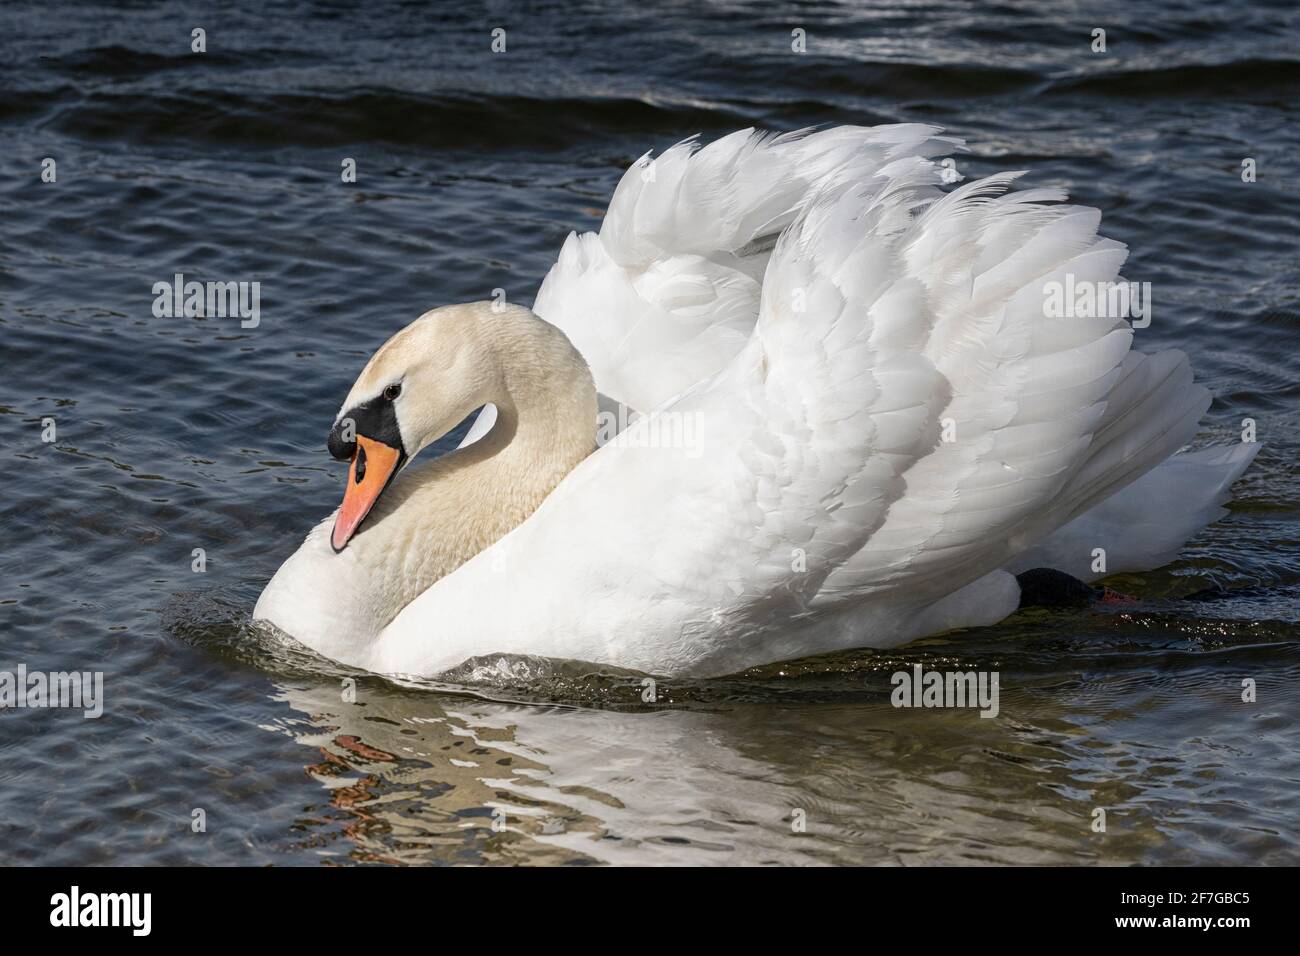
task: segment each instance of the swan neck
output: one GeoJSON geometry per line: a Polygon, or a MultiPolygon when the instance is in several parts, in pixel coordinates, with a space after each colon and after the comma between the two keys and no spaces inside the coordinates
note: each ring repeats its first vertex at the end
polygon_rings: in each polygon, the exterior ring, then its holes
{"type": "Polygon", "coordinates": [[[475,443],[433,460],[408,466],[379,501],[367,522],[371,527],[356,535],[357,557],[366,563],[391,599],[388,620],[424,590],[499,540],[529,517],[565,476],[595,449],[596,393],[588,367],[561,332],[534,317],[534,321],[545,330],[543,345],[520,349],[507,339],[499,348],[502,390],[493,398],[497,419],[487,434],[475,443]]]}

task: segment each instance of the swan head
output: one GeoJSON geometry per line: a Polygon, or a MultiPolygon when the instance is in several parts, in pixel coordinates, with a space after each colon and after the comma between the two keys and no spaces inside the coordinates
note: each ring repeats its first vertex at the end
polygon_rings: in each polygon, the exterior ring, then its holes
{"type": "Polygon", "coordinates": [[[475,411],[489,404],[497,409],[493,431],[503,441],[520,442],[519,424],[526,416],[532,421],[525,458],[534,483],[554,473],[556,461],[564,472],[594,447],[595,388],[585,361],[562,332],[523,307],[497,302],[481,302],[441,307],[428,312],[390,338],[366,364],[344,402],[328,435],[328,449],[335,459],[350,461],[345,492],[331,535],[332,550],[341,553],[398,472],[425,447],[448,434],[475,411]]]}
{"type": "Polygon", "coordinates": [[[473,303],[432,309],[391,337],[366,364],[341,407],[328,436],[328,448],[333,458],[351,462],[344,496],[330,539],[334,552],[342,551],[398,472],[426,446],[447,434],[477,409],[489,403],[502,401],[508,394],[495,338],[510,321],[509,311],[535,318],[528,309],[491,303],[473,303]]]}

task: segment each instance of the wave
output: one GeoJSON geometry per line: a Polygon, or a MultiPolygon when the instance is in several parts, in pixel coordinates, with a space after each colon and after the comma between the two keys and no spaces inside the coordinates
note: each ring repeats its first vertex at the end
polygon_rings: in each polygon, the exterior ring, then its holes
{"type": "Polygon", "coordinates": [[[553,150],[604,135],[682,137],[696,133],[724,132],[747,125],[789,126],[817,122],[892,122],[897,105],[913,101],[959,104],[972,98],[1018,97],[1024,100],[1082,94],[1120,99],[1199,96],[1207,99],[1292,96],[1300,85],[1300,59],[1237,58],[1223,63],[1088,71],[1052,78],[1028,62],[1009,57],[992,62],[922,63],[820,57],[812,70],[794,70],[771,56],[706,64],[692,78],[691,87],[713,92],[691,95],[675,80],[657,84],[653,72],[646,74],[646,89],[674,89],[671,95],[584,92],[579,79],[561,95],[547,96],[539,91],[407,90],[380,85],[313,90],[305,81],[317,71],[318,55],[274,50],[162,54],[112,44],[41,58],[35,80],[28,71],[9,73],[0,95],[0,123],[35,123],[79,139],[135,143],[186,142],[281,147],[310,143],[326,147],[376,143],[438,148],[553,150]],[[276,88],[264,89],[266,69],[272,69],[276,88]]]}
{"type": "MultiPolygon", "coordinates": [[[[479,147],[494,150],[563,148],[597,135],[654,133],[685,136],[698,132],[728,131],[755,123],[755,116],[723,104],[622,97],[537,98],[523,95],[431,95],[362,88],[333,94],[254,94],[222,91],[182,90],[143,96],[134,91],[99,91],[84,96],[75,87],[64,86],[41,94],[39,110],[48,114],[41,124],[71,137],[102,141],[246,144],[274,147],[310,144],[323,147],[381,143],[442,148],[479,147]]],[[[0,121],[26,118],[39,111],[34,96],[0,91],[0,121]]]]}
{"type": "Polygon", "coordinates": [[[1169,96],[1183,98],[1200,95],[1209,98],[1227,98],[1257,94],[1271,97],[1300,88],[1300,60],[1245,59],[1216,64],[1194,64],[1175,67],[1097,72],[1055,80],[1045,92],[1051,94],[1078,92],[1122,98],[1169,96]]]}
{"type": "Polygon", "coordinates": [[[97,77],[119,79],[136,78],[156,73],[185,70],[200,71],[233,66],[246,66],[271,65],[283,62],[287,55],[282,51],[232,51],[211,50],[198,57],[188,51],[171,55],[133,49],[115,44],[106,46],[82,49],[55,56],[43,55],[39,56],[39,65],[43,68],[75,78],[90,78],[97,77]]]}

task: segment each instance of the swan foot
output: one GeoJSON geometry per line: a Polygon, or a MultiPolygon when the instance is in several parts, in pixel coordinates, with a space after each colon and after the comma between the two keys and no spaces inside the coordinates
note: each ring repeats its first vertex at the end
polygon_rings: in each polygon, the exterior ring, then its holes
{"type": "Polygon", "coordinates": [[[1019,608],[1036,607],[1083,607],[1098,603],[1109,604],[1123,604],[1132,603],[1137,599],[1107,587],[1096,587],[1060,570],[1045,567],[1030,569],[1015,576],[1021,590],[1019,608]]]}

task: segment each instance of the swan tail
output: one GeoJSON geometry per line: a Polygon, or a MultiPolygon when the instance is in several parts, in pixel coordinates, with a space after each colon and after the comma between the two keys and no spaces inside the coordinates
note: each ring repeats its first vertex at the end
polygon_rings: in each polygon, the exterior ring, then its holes
{"type": "Polygon", "coordinates": [[[1138,479],[1083,512],[1016,557],[1006,568],[1014,574],[1035,567],[1052,567],[1091,583],[1110,574],[1152,570],[1172,562],[1189,539],[1226,514],[1231,486],[1242,476],[1262,446],[1254,442],[1175,453],[1138,479]]]}

